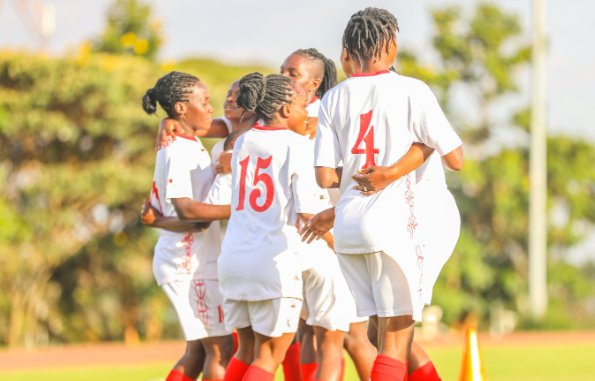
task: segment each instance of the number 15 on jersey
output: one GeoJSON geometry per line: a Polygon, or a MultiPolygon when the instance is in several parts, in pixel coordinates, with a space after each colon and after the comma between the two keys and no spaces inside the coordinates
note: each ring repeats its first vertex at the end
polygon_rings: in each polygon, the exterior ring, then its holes
{"type": "MultiPolygon", "coordinates": [[[[253,210],[257,212],[265,212],[271,205],[274,198],[274,186],[272,178],[267,173],[260,173],[260,170],[268,168],[271,164],[272,160],[272,155],[265,159],[258,157],[254,174],[253,186],[255,187],[260,182],[264,183],[266,196],[265,202],[261,205],[258,205],[256,201],[261,195],[261,190],[256,188],[251,191],[249,198],[249,203],[253,210]]],[[[241,168],[240,177],[239,202],[236,211],[244,210],[245,206],[246,186],[246,180],[248,168],[250,161],[250,156],[247,156],[246,158],[239,162],[241,168]]]]}

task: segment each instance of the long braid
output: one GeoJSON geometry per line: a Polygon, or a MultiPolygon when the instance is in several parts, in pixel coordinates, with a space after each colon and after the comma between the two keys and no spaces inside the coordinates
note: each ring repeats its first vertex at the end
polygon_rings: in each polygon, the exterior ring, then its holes
{"type": "Polygon", "coordinates": [[[328,90],[332,89],[333,87],[337,85],[337,74],[336,67],[333,61],[327,58],[321,53],[313,48],[308,49],[300,49],[292,54],[297,54],[318,62],[322,65],[323,69],[323,77],[321,80],[321,84],[317,90],[316,95],[318,98],[322,98],[328,90]]]}
{"type": "Polygon", "coordinates": [[[389,47],[389,41],[396,45],[396,33],[399,29],[397,19],[389,12],[385,10],[377,8],[370,7],[353,14],[347,25],[343,35],[343,47],[346,48],[351,55],[356,55],[363,59],[367,60],[380,57],[384,45],[388,55],[389,47]]]}
{"type": "Polygon", "coordinates": [[[240,89],[237,100],[237,105],[245,110],[254,111],[259,118],[266,122],[268,122],[274,118],[280,107],[293,101],[295,95],[294,82],[290,79],[284,76],[277,74],[272,74],[265,77],[260,72],[254,72],[243,77],[240,81],[240,89]]]}
{"type": "Polygon", "coordinates": [[[170,117],[175,117],[174,108],[175,103],[180,102],[184,102],[188,100],[187,95],[191,93],[193,88],[200,80],[194,76],[183,72],[172,71],[158,80],[154,88],[148,90],[142,99],[143,108],[147,114],[154,114],[157,110],[157,101],[170,117]]]}

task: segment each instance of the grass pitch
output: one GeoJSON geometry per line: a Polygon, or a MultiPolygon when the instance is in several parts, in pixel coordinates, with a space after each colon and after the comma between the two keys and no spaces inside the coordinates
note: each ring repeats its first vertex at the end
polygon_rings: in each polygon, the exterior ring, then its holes
{"type": "MultiPolygon", "coordinates": [[[[482,349],[483,356],[487,372],[487,378],[491,381],[556,381],[560,380],[589,381],[595,380],[595,362],[592,357],[595,352],[595,343],[575,345],[527,345],[509,346],[501,345],[482,349]]],[[[173,363],[169,362],[160,362],[148,365],[89,367],[78,367],[74,363],[72,368],[41,371],[31,371],[26,369],[16,372],[0,373],[0,380],[5,381],[132,381],[160,381],[164,379],[173,363]]],[[[457,381],[461,358],[461,350],[453,348],[435,348],[428,351],[444,381],[457,381]]],[[[345,381],[359,381],[352,363],[348,360],[345,381]]],[[[278,371],[276,380],[283,380],[282,372],[278,371]]]]}

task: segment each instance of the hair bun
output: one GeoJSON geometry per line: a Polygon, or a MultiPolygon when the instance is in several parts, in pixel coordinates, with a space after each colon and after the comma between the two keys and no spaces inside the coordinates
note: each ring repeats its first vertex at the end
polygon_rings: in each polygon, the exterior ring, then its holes
{"type": "Polygon", "coordinates": [[[154,89],[152,88],[147,90],[146,94],[143,96],[142,101],[142,106],[146,113],[150,115],[155,113],[157,110],[157,101],[154,96],[154,89]]]}
{"type": "Polygon", "coordinates": [[[240,89],[237,101],[238,106],[249,111],[254,111],[264,100],[266,92],[266,81],[264,76],[258,72],[254,72],[243,77],[240,81],[240,89]]]}

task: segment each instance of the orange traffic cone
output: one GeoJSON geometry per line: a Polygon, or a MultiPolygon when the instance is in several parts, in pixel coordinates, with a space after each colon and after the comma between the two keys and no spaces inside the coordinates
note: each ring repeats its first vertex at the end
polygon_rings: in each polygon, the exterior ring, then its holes
{"type": "Polygon", "coordinates": [[[459,381],[486,381],[487,379],[482,357],[481,352],[479,348],[477,330],[475,327],[472,326],[467,328],[466,335],[466,345],[461,366],[461,371],[459,377],[459,381]]]}

